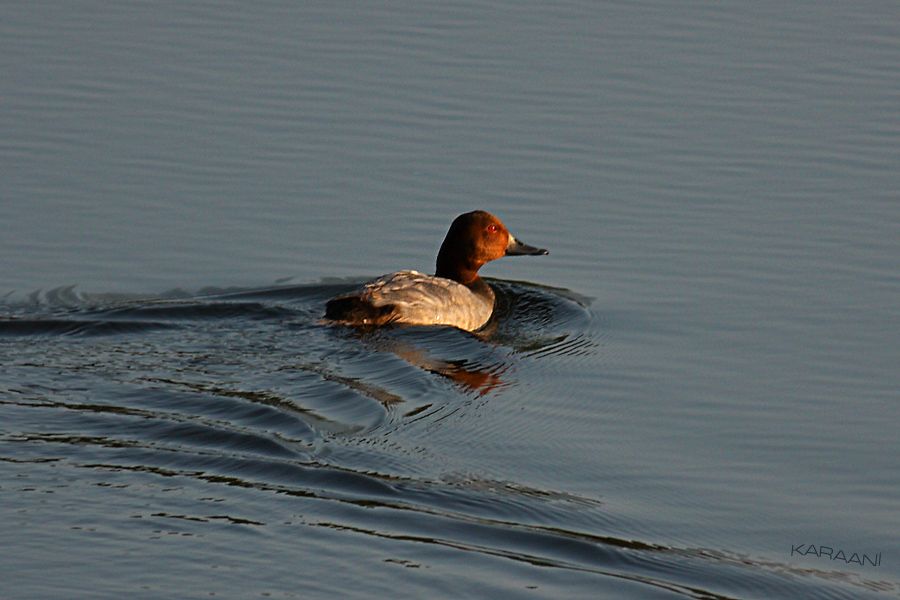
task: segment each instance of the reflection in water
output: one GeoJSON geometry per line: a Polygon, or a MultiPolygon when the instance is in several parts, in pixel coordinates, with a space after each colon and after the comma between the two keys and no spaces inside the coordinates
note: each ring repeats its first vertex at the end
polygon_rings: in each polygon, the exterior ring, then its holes
{"type": "Polygon", "coordinates": [[[391,353],[417,368],[449,379],[466,391],[475,393],[482,396],[508,385],[500,377],[510,369],[510,365],[501,361],[494,365],[483,366],[465,359],[445,360],[430,355],[428,350],[402,338],[392,336],[391,332],[368,329],[356,329],[356,337],[374,351],[391,353]]]}

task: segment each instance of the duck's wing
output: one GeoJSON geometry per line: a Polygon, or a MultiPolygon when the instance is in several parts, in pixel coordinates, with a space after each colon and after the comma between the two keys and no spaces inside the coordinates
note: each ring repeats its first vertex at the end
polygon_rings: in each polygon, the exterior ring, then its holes
{"type": "Polygon", "coordinates": [[[357,309],[367,313],[370,324],[400,323],[429,325],[450,325],[469,331],[479,328],[489,319],[493,309],[493,298],[486,298],[472,292],[469,288],[452,280],[428,275],[412,270],[392,273],[367,283],[358,291],[343,297],[345,303],[356,305],[357,309]]]}

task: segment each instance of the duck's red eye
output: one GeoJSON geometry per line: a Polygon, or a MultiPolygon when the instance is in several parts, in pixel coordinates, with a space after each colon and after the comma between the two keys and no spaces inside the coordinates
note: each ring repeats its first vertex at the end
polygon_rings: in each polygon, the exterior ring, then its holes
{"type": "Polygon", "coordinates": [[[499,227],[495,224],[491,224],[487,227],[487,231],[491,233],[496,233],[499,231],[499,227]]]}

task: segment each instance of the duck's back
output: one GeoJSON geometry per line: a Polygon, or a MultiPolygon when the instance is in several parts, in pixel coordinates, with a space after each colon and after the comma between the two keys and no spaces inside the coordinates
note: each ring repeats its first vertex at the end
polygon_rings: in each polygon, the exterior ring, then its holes
{"type": "Polygon", "coordinates": [[[486,283],[475,292],[468,287],[449,279],[426,275],[416,271],[408,270],[389,274],[367,283],[361,288],[349,294],[332,299],[326,305],[326,318],[351,324],[366,325],[381,325],[389,323],[400,323],[426,325],[448,325],[471,331],[483,326],[489,319],[493,310],[494,294],[486,283]]]}

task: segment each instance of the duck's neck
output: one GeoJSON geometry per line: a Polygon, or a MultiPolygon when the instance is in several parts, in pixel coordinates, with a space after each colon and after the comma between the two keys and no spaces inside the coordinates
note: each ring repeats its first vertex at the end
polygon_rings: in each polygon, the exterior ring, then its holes
{"type": "Polygon", "coordinates": [[[442,251],[438,257],[435,275],[455,281],[467,287],[477,296],[485,299],[489,304],[493,304],[495,296],[494,292],[488,284],[479,276],[478,270],[483,264],[470,264],[453,257],[442,251]]]}
{"type": "Polygon", "coordinates": [[[461,260],[457,257],[449,256],[448,253],[442,251],[438,256],[435,275],[441,277],[453,280],[469,287],[477,286],[481,281],[478,271],[482,264],[469,264],[468,261],[461,260]]]}

